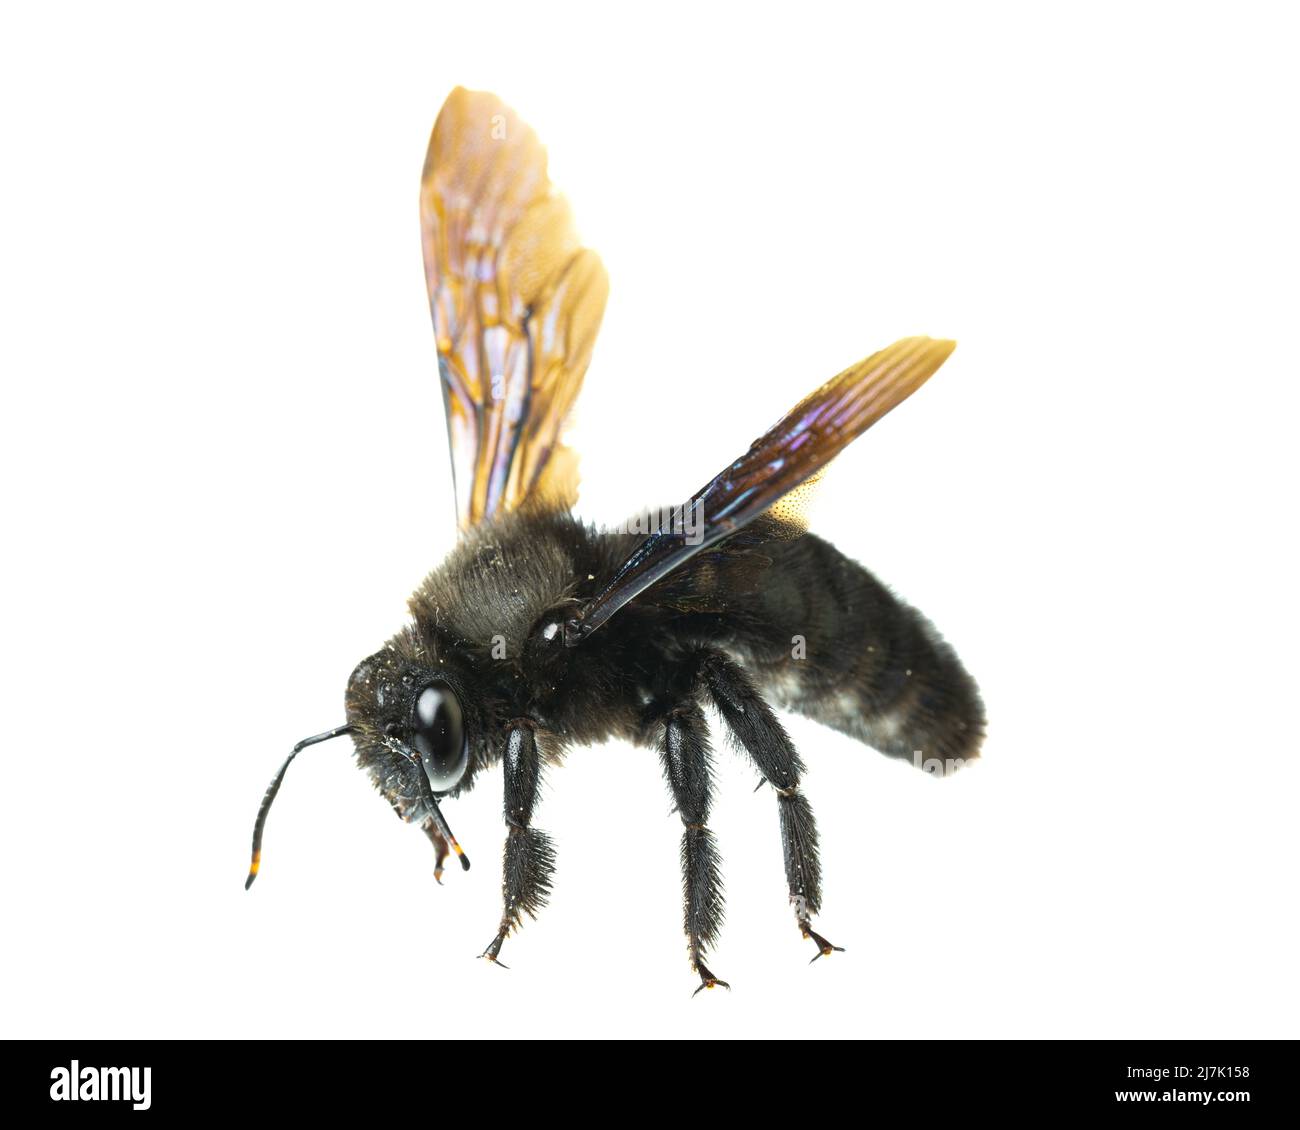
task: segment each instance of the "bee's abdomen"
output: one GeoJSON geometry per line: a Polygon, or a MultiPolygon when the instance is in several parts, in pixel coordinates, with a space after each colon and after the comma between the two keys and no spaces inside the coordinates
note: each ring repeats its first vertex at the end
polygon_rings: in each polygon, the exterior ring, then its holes
{"type": "Polygon", "coordinates": [[[813,718],[891,756],[904,757],[933,772],[944,772],[978,755],[985,728],[985,715],[978,689],[953,650],[923,615],[897,598],[862,567],[819,538],[806,534],[775,555],[773,582],[763,591],[764,619],[790,641],[784,656],[773,647],[758,674],[781,706],[813,718]]]}

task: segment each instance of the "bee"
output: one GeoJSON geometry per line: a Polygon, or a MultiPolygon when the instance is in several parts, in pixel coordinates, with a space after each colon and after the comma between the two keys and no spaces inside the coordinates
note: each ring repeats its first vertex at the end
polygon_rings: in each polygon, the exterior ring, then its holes
{"type": "Polygon", "coordinates": [[[811,393],[700,490],[647,525],[596,529],[574,518],[578,462],[561,434],[589,364],[609,289],[600,258],[579,243],[567,205],[551,188],[544,151],[533,131],[492,94],[455,89],[433,128],[419,192],[422,241],[460,528],[458,544],[409,599],[410,623],[354,669],[346,686],[346,724],[299,742],[272,780],[256,818],[248,887],[258,874],[266,818],[289,766],[302,748],[350,735],[359,763],[402,820],[420,826],[433,844],[438,882],[450,855],[470,866],[442,811],[443,803],[468,791],[485,770],[501,764],[504,789],[503,911],[483,958],[498,964],[505,939],[548,902],[556,860],[553,841],[533,823],[541,780],[570,746],[619,739],[656,751],[682,828],[681,859],[687,951],[701,989],[727,985],[707,967],[724,915],[719,853],[709,822],[714,776],[705,707],[711,705],[775,798],[794,923],[822,957],[841,950],[813,928],[822,900],[817,830],[801,781],[805,767],[773,707],[805,715],[887,754],[944,766],[976,758],[986,726],[980,695],[955,653],[925,618],[833,546],[806,530],[799,502],[808,486],[844,447],[915,391],[950,355],[955,343],[921,337],[904,339],[848,368],[811,393]]]}

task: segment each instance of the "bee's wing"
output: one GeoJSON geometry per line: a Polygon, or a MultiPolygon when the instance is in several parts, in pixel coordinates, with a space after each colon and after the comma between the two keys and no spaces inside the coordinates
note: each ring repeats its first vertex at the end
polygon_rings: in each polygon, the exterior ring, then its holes
{"type": "Polygon", "coordinates": [[[436,338],[460,524],[464,528],[530,500],[565,508],[577,497],[576,456],[560,442],[563,424],[580,388],[603,314],[608,288],[606,273],[596,254],[579,246],[567,204],[551,190],[545,154],[533,131],[494,95],[457,88],[447,99],[433,128],[421,182],[420,211],[426,279],[436,338]]]}
{"type": "Polygon", "coordinates": [[[617,610],[707,548],[731,536],[770,510],[762,537],[781,536],[782,529],[800,531],[799,493],[845,446],[912,393],[934,373],[955,348],[955,342],[919,337],[903,339],[841,373],[802,401],[750,447],[748,451],[693,496],[666,529],[648,535],[602,590],[566,628],[566,643],[576,643],[596,629],[617,610]]]}

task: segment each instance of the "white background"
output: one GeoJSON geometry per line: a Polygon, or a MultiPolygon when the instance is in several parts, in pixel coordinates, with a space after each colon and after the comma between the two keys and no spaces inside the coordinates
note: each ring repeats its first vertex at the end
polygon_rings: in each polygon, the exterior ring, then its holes
{"type": "Polygon", "coordinates": [[[528,6],[68,5],[7,9],[1,30],[4,534],[3,1036],[850,1035],[854,1036],[1297,1036],[1295,624],[1296,218],[1294,31],[1279,7],[1176,5],[585,8],[528,6]],[[428,130],[455,84],[498,90],[535,126],[614,289],[573,435],[583,454],[582,514],[606,521],[694,490],[806,392],[850,362],[911,332],[957,337],[960,349],[929,385],[842,457],[823,485],[814,526],[934,618],[982,684],[992,728],[980,766],[938,782],[806,721],[791,720],[823,836],[826,900],[820,927],[849,952],[815,964],[788,917],[773,797],[724,749],[714,825],[725,856],[729,920],[711,967],[735,987],[694,999],[680,924],[677,821],[652,754],[616,744],[578,752],[549,781],[539,823],[559,840],[554,903],[504,949],[508,973],[476,960],[499,916],[499,773],[448,813],[477,866],[434,887],[429,846],[374,794],[339,741],[300,758],[269,821],[261,881],[243,892],[250,826],[266,782],[295,739],[339,723],[348,671],[402,623],[405,596],[453,544],[452,497],[417,237],[416,191],[428,130]]]}

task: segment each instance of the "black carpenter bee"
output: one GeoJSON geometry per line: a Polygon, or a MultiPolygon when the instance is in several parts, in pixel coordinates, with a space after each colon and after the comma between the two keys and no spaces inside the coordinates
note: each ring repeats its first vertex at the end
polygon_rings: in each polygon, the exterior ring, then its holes
{"type": "Polygon", "coordinates": [[[448,560],[427,578],[410,600],[411,622],[352,672],[346,691],[346,724],[301,742],[274,777],[257,816],[248,885],[258,872],[264,822],[290,762],[305,746],[348,733],[363,767],[403,820],[423,827],[435,847],[437,878],[450,852],[470,866],[440,810],[440,801],[468,790],[484,769],[502,763],[504,784],[503,915],[482,957],[497,961],[505,938],[547,902],[556,858],[551,839],[532,824],[541,775],[570,745],[619,738],[656,750],[684,829],[681,851],[688,956],[703,988],[722,984],[704,963],[724,916],[718,852],[708,825],[712,773],[704,706],[711,703],[776,797],[790,899],[799,929],[825,956],[838,949],[812,928],[821,900],[818,840],[811,808],[799,788],[804,766],[770,704],[808,716],[890,755],[949,765],[977,757],[984,729],[982,700],[954,652],[925,619],[828,543],[803,530],[795,503],[804,488],[846,445],[917,389],[951,354],[953,342],[909,337],[849,368],[807,397],[695,495],[645,528],[594,529],[570,516],[577,488],[576,460],[560,436],[586,371],[606,302],[607,278],[598,257],[576,240],[568,209],[549,183],[545,154],[532,130],[495,96],[455,89],[431,133],[420,193],[423,248],[462,536],[448,560]]]}

